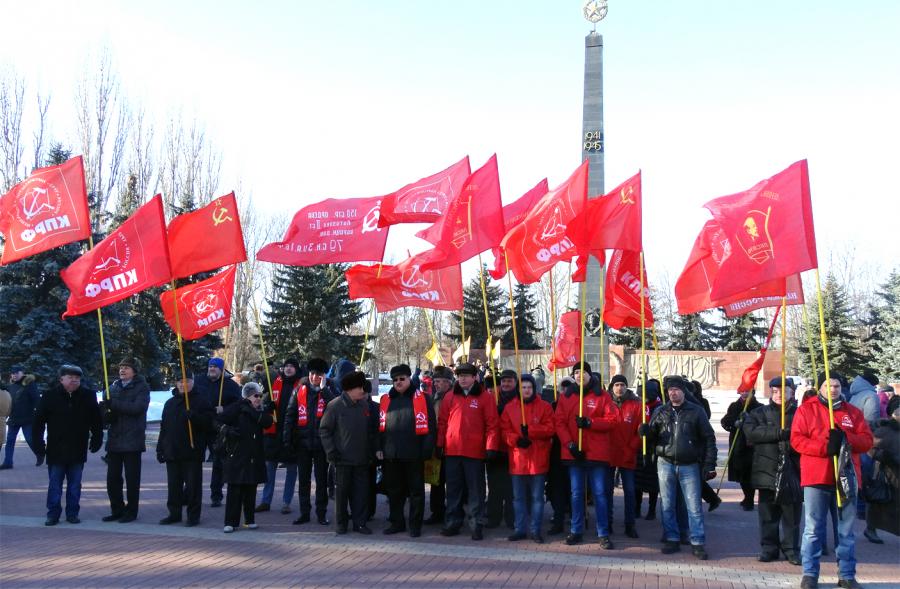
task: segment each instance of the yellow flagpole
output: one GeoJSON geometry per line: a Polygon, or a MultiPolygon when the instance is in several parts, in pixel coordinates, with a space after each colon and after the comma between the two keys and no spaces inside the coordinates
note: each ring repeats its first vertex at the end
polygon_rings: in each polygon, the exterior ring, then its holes
{"type": "MultiPolygon", "coordinates": [[[[102,366],[105,389],[104,399],[108,401],[110,400],[110,391],[108,375],[108,370],[105,346],[105,341],[103,327],[102,311],[100,307],[96,309],[98,321],[98,330],[100,341],[102,366]]],[[[89,249],[93,249],[94,245],[92,235],[90,233],[88,237],[89,245],[89,249]]]]}
{"type": "MultiPolygon", "coordinates": [[[[580,286],[581,307],[580,326],[580,360],[582,367],[579,382],[579,418],[583,417],[584,385],[585,372],[584,367],[584,319],[586,304],[585,282],[582,282],[580,286]]],[[[583,429],[578,427],[578,450],[582,451],[583,433],[583,429]]]]}
{"type": "MultiPolygon", "coordinates": [[[[830,387],[830,369],[825,328],[824,315],[824,309],[818,268],[816,268],[815,273],[820,331],[820,336],[823,349],[823,358],[825,377],[825,382],[819,384],[820,387],[823,383],[827,389],[827,394],[829,417],[829,429],[835,429],[833,409],[833,404],[830,387]]],[[[833,460],[835,479],[837,505],[839,509],[842,507],[842,502],[838,488],[839,483],[838,460],[834,455],[833,460]]]]}
{"type": "MultiPolygon", "coordinates": [[[[554,288],[553,270],[552,265],[549,271],[550,288],[551,322],[551,359],[555,357],[555,340],[557,320],[556,316],[554,288]]],[[[554,367],[553,374],[553,387],[554,401],[558,400],[557,372],[554,367]]]]}
{"type": "MultiPolygon", "coordinates": [[[[600,365],[599,384],[602,391],[604,387],[604,381],[603,376],[606,371],[606,365],[608,358],[608,353],[604,353],[605,343],[604,316],[605,307],[604,284],[604,276],[602,272],[600,272],[599,294],[600,306],[600,323],[599,327],[600,331],[600,365]]],[[[610,373],[610,380],[612,376],[610,373]]]]}
{"type": "Polygon", "coordinates": [[[508,257],[504,251],[504,257],[509,287],[509,299],[515,354],[515,360],[521,413],[521,421],[522,425],[526,424],[524,401],[521,386],[521,369],[517,333],[516,321],[512,291],[512,284],[511,275],[509,270],[508,257]]]}
{"type": "MultiPolygon", "coordinates": [[[[643,252],[641,251],[639,256],[640,292],[641,345],[641,352],[640,356],[641,376],[642,391],[641,396],[642,423],[646,423],[646,384],[647,376],[645,368],[645,356],[646,352],[645,345],[645,323],[644,280],[644,261],[643,252]]],[[[642,436],[642,452],[645,457],[647,453],[646,444],[646,436],[642,436]]]]}
{"type": "Polygon", "coordinates": [[[814,387],[818,393],[819,388],[816,355],[813,346],[812,330],[810,326],[805,301],[802,307],[802,319],[804,323],[804,330],[806,331],[808,350],[809,350],[814,387]]]}
{"type": "Polygon", "coordinates": [[[662,387],[663,377],[661,369],[661,365],[658,342],[655,327],[655,321],[651,326],[652,342],[654,347],[657,369],[657,374],[660,386],[661,400],[664,404],[666,401],[666,394],[662,387]]]}
{"type": "Polygon", "coordinates": [[[787,352],[786,339],[786,317],[787,311],[786,306],[786,295],[782,301],[781,334],[782,351],[781,366],[781,429],[785,429],[786,418],[785,411],[786,400],[785,395],[786,365],[786,356],[787,352]]]}
{"type": "MultiPolygon", "coordinates": [[[[363,362],[365,358],[365,354],[367,347],[367,343],[370,331],[373,314],[377,315],[377,309],[375,306],[373,299],[371,308],[368,315],[364,340],[359,363],[360,370],[362,370],[363,362]]],[[[376,275],[376,279],[380,277],[382,267],[382,263],[379,263],[376,275]]]]}
{"type": "MultiPolygon", "coordinates": [[[[266,354],[261,326],[257,304],[251,298],[251,303],[253,307],[255,322],[257,329],[261,355],[263,361],[264,369],[266,376],[270,400],[272,400],[272,386],[271,377],[269,369],[268,359],[266,354]]],[[[277,422],[277,409],[272,412],[273,422],[277,422]]]]}
{"type": "Polygon", "coordinates": [[[227,359],[228,344],[229,342],[231,330],[231,322],[230,320],[226,330],[225,344],[224,345],[225,352],[223,355],[223,369],[221,378],[220,382],[218,400],[218,406],[222,407],[222,401],[224,384],[225,374],[224,360],[227,359]]]}
{"type": "MultiPolygon", "coordinates": [[[[173,278],[171,284],[173,299],[173,303],[176,326],[176,333],[180,359],[182,378],[183,391],[185,403],[185,407],[189,412],[190,408],[189,396],[186,384],[186,371],[183,346],[180,325],[180,320],[178,308],[175,281],[173,278]]],[[[192,425],[189,419],[187,423],[188,429],[190,446],[194,449],[194,442],[193,438],[192,425]]]]}
{"type": "MultiPolygon", "coordinates": [[[[488,355],[488,364],[492,375],[496,375],[494,368],[492,342],[492,337],[489,319],[486,292],[486,288],[484,276],[484,268],[482,263],[481,252],[478,254],[479,274],[483,305],[487,335],[487,342],[486,349],[489,350],[488,355]]],[[[499,392],[495,396],[499,397],[499,392]]]]}

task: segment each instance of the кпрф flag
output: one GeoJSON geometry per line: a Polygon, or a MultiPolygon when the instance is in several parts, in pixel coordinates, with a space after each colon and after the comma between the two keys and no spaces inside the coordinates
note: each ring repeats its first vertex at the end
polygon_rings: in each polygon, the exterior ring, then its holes
{"type": "MultiPolygon", "coordinates": [[[[640,252],[615,250],[609,260],[607,267],[605,286],[603,320],[605,324],[617,330],[626,327],[641,327],[641,290],[640,267],[640,252]]],[[[645,265],[643,282],[644,316],[644,327],[649,327],[653,325],[654,320],[650,302],[650,292],[645,265]]]]}
{"type": "Polygon", "coordinates": [[[554,339],[553,355],[548,364],[548,369],[552,371],[562,368],[574,366],[579,360],[581,341],[581,312],[577,310],[564,313],[560,316],[554,339]]]}
{"type": "Polygon", "coordinates": [[[5,240],[0,258],[0,266],[73,242],[89,238],[91,230],[82,158],[78,156],[62,164],[34,170],[29,177],[17,184],[8,192],[0,198],[0,232],[5,240]]]}
{"type": "Polygon", "coordinates": [[[144,290],[172,280],[161,195],[156,195],[102,241],[59,273],[70,291],[66,310],[62,317],[79,315],[119,301],[144,290]]]}
{"type": "Polygon", "coordinates": [[[216,199],[198,210],[177,216],[169,223],[167,231],[173,278],[181,278],[245,261],[247,257],[238,210],[234,192],[216,199]]]}
{"type": "MultiPolygon", "coordinates": [[[[546,177],[517,200],[503,207],[504,234],[509,232],[515,226],[522,222],[531,209],[549,190],[548,182],[546,177]]],[[[489,274],[496,280],[500,280],[506,276],[506,270],[502,252],[499,246],[493,248],[492,252],[494,256],[494,268],[489,270],[489,274]]]]}
{"type": "Polygon", "coordinates": [[[231,316],[236,266],[232,266],[203,281],[187,285],[174,290],[165,290],[160,296],[160,302],[165,319],[174,332],[179,333],[186,340],[193,340],[228,326],[231,316]],[[178,309],[177,321],[173,301],[177,301],[178,309]]]}
{"type": "Polygon", "coordinates": [[[382,198],[381,212],[378,222],[380,228],[400,223],[436,222],[446,213],[449,205],[458,194],[471,172],[468,155],[461,160],[442,171],[414,182],[382,198]]]}
{"type": "Polygon", "coordinates": [[[420,253],[396,265],[369,266],[365,265],[354,265],[345,272],[349,291],[350,299],[373,298],[379,312],[385,312],[404,307],[417,307],[438,310],[460,310],[463,304],[461,272],[459,264],[438,270],[421,270],[425,257],[420,253]]]}

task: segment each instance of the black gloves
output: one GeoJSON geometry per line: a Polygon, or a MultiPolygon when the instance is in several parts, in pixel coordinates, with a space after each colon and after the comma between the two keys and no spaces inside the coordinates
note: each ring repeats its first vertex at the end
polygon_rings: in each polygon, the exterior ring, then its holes
{"type": "Polygon", "coordinates": [[[579,450],[575,442],[570,442],[567,447],[567,448],[574,459],[579,462],[584,461],[586,456],[584,450],[579,450]]]}
{"type": "Polygon", "coordinates": [[[640,424],[637,431],[638,431],[639,436],[644,437],[648,436],[650,432],[650,427],[648,423],[644,423],[640,424]]]}
{"type": "Polygon", "coordinates": [[[526,437],[519,437],[516,442],[517,447],[522,449],[526,449],[532,445],[532,441],[526,437]]]}
{"type": "Polygon", "coordinates": [[[791,433],[789,429],[780,429],[778,437],[779,441],[789,441],[790,439],[791,433]]]}
{"type": "Polygon", "coordinates": [[[830,430],[827,446],[827,454],[831,456],[836,456],[840,453],[840,449],[845,437],[844,433],[841,429],[835,428],[830,430]]]}
{"type": "Polygon", "coordinates": [[[527,438],[529,434],[528,433],[528,427],[525,423],[520,426],[521,436],[527,438]]]}
{"type": "Polygon", "coordinates": [[[576,417],[576,424],[578,428],[583,429],[587,429],[591,427],[591,419],[587,417],[576,417]]]}
{"type": "Polygon", "coordinates": [[[160,452],[157,452],[156,457],[158,462],[161,464],[165,463],[165,459],[164,455],[160,452]]]}
{"type": "Polygon", "coordinates": [[[734,426],[734,430],[740,430],[742,427],[744,423],[744,417],[740,417],[735,421],[734,426]]]}
{"type": "Polygon", "coordinates": [[[435,447],[434,452],[434,457],[438,459],[442,459],[444,456],[444,451],[443,447],[435,447]]]}
{"type": "Polygon", "coordinates": [[[486,453],[486,460],[490,462],[492,462],[496,461],[500,458],[500,454],[501,453],[496,450],[487,450],[486,453]]]}
{"type": "Polygon", "coordinates": [[[267,412],[271,412],[275,411],[276,407],[274,401],[270,400],[266,400],[263,404],[263,409],[267,412]]]}

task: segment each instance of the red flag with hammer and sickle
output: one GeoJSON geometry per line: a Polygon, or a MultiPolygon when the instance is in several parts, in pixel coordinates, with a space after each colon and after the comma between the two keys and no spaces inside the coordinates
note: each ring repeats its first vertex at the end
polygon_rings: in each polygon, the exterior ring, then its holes
{"type": "Polygon", "coordinates": [[[233,192],[225,196],[217,198],[205,206],[195,211],[177,216],[169,224],[167,230],[173,277],[180,278],[245,261],[247,258],[235,196],[233,192]]]}
{"type": "Polygon", "coordinates": [[[233,265],[208,279],[176,289],[175,291],[167,290],[160,295],[160,302],[166,321],[175,333],[179,331],[185,340],[193,340],[228,326],[231,316],[236,266],[233,265]],[[178,307],[178,315],[176,319],[173,297],[178,307]]]}

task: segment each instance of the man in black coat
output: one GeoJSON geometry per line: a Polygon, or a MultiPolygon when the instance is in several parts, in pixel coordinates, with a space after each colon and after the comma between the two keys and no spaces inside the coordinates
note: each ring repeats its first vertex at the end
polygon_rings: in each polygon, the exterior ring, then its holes
{"type": "Polygon", "coordinates": [[[320,437],[329,462],[335,465],[336,534],[347,534],[350,516],[347,503],[351,505],[354,532],[368,535],[372,532],[366,525],[368,514],[367,502],[369,466],[374,457],[377,425],[371,418],[371,412],[364,387],[367,380],[363,372],[352,372],[341,379],[342,394],[328,404],[320,425],[320,437]]]}
{"type": "Polygon", "coordinates": [[[166,465],[168,489],[167,504],[169,515],[161,520],[159,524],[166,525],[182,521],[182,506],[187,505],[187,526],[196,526],[200,520],[202,496],[202,460],[212,427],[215,412],[205,396],[194,389],[194,375],[188,368],[184,382],[179,371],[174,376],[176,381],[171,398],[167,400],[163,408],[157,445],[157,460],[166,465]]]}
{"type": "MultiPolygon", "coordinates": [[[[221,415],[225,408],[241,400],[241,388],[233,379],[228,377],[224,369],[224,360],[220,358],[209,358],[206,375],[199,375],[195,382],[195,389],[200,395],[204,396],[208,404],[215,409],[216,415],[221,415]]],[[[221,453],[213,452],[211,448],[209,450],[212,461],[212,470],[210,480],[210,498],[212,507],[218,507],[222,505],[223,495],[223,466],[221,453]]]]}
{"type": "Polygon", "coordinates": [[[316,486],[315,497],[315,507],[318,524],[328,525],[327,513],[328,495],[327,486],[328,464],[319,435],[319,427],[326,405],[338,395],[325,377],[329,365],[322,358],[312,358],[307,362],[308,376],[300,379],[298,388],[291,393],[284,416],[283,430],[284,456],[289,457],[295,456],[297,473],[299,481],[299,497],[300,515],[293,523],[298,525],[310,522],[311,504],[311,482],[314,473],[316,486]]]}
{"type": "Polygon", "coordinates": [[[79,516],[82,472],[87,458],[88,443],[93,454],[102,447],[102,423],[95,392],[81,385],[82,369],[73,365],[62,365],[59,370],[59,383],[45,392],[35,412],[33,423],[33,441],[39,453],[46,456],[49,472],[49,482],[47,498],[47,518],[44,525],[50,526],[58,524],[61,513],[62,483],[66,479],[66,520],[73,524],[80,523],[79,516]],[[44,445],[45,426],[47,430],[47,441],[44,445]]]}
{"type": "MultiPolygon", "coordinates": [[[[786,379],[783,390],[780,376],[770,382],[771,397],[768,405],[757,407],[745,415],[742,430],[747,442],[753,446],[751,481],[753,487],[759,490],[759,505],[758,514],[761,550],[757,560],[764,562],[775,561],[782,552],[790,563],[797,566],[801,565],[800,550],[800,527],[802,508],[802,495],[798,496],[796,501],[776,501],[776,475],[780,461],[789,459],[791,468],[785,470],[790,475],[799,476],[799,454],[790,446],[790,428],[797,405],[794,398],[793,379],[786,379]],[[781,423],[782,401],[782,389],[787,403],[784,408],[785,422],[783,428],[781,423]],[[782,533],[779,539],[779,525],[782,533]]],[[[795,480],[798,490],[800,480],[795,480]]]]}
{"type": "Polygon", "coordinates": [[[35,410],[40,400],[40,394],[33,375],[26,375],[22,365],[15,365],[10,368],[10,376],[9,383],[3,387],[8,391],[11,397],[11,411],[7,420],[8,429],[5,441],[6,445],[4,459],[0,466],[0,470],[13,469],[13,456],[18,434],[21,429],[26,442],[35,454],[37,459],[36,465],[41,467],[44,459],[43,455],[36,452],[32,436],[32,426],[35,410]]]}
{"type": "Polygon", "coordinates": [[[104,424],[108,428],[107,447],[107,492],[110,500],[111,514],[102,518],[104,522],[118,521],[125,524],[137,519],[141,474],[141,454],[146,451],[146,415],[150,400],[149,386],[144,378],[138,374],[140,363],[136,358],[125,358],[119,364],[119,378],[111,385],[108,400],[101,401],[100,408],[104,424]],[[124,481],[127,486],[127,504],[123,498],[123,468],[125,475],[124,481]]]}
{"type": "Polygon", "coordinates": [[[377,458],[383,461],[384,486],[389,499],[390,511],[389,518],[390,526],[384,530],[384,534],[395,534],[407,530],[404,514],[405,499],[409,496],[409,532],[411,537],[420,537],[424,514],[424,462],[433,455],[436,436],[436,422],[431,396],[411,387],[411,368],[404,363],[391,368],[390,373],[393,385],[389,392],[381,397],[379,412],[379,429],[377,458]]]}

